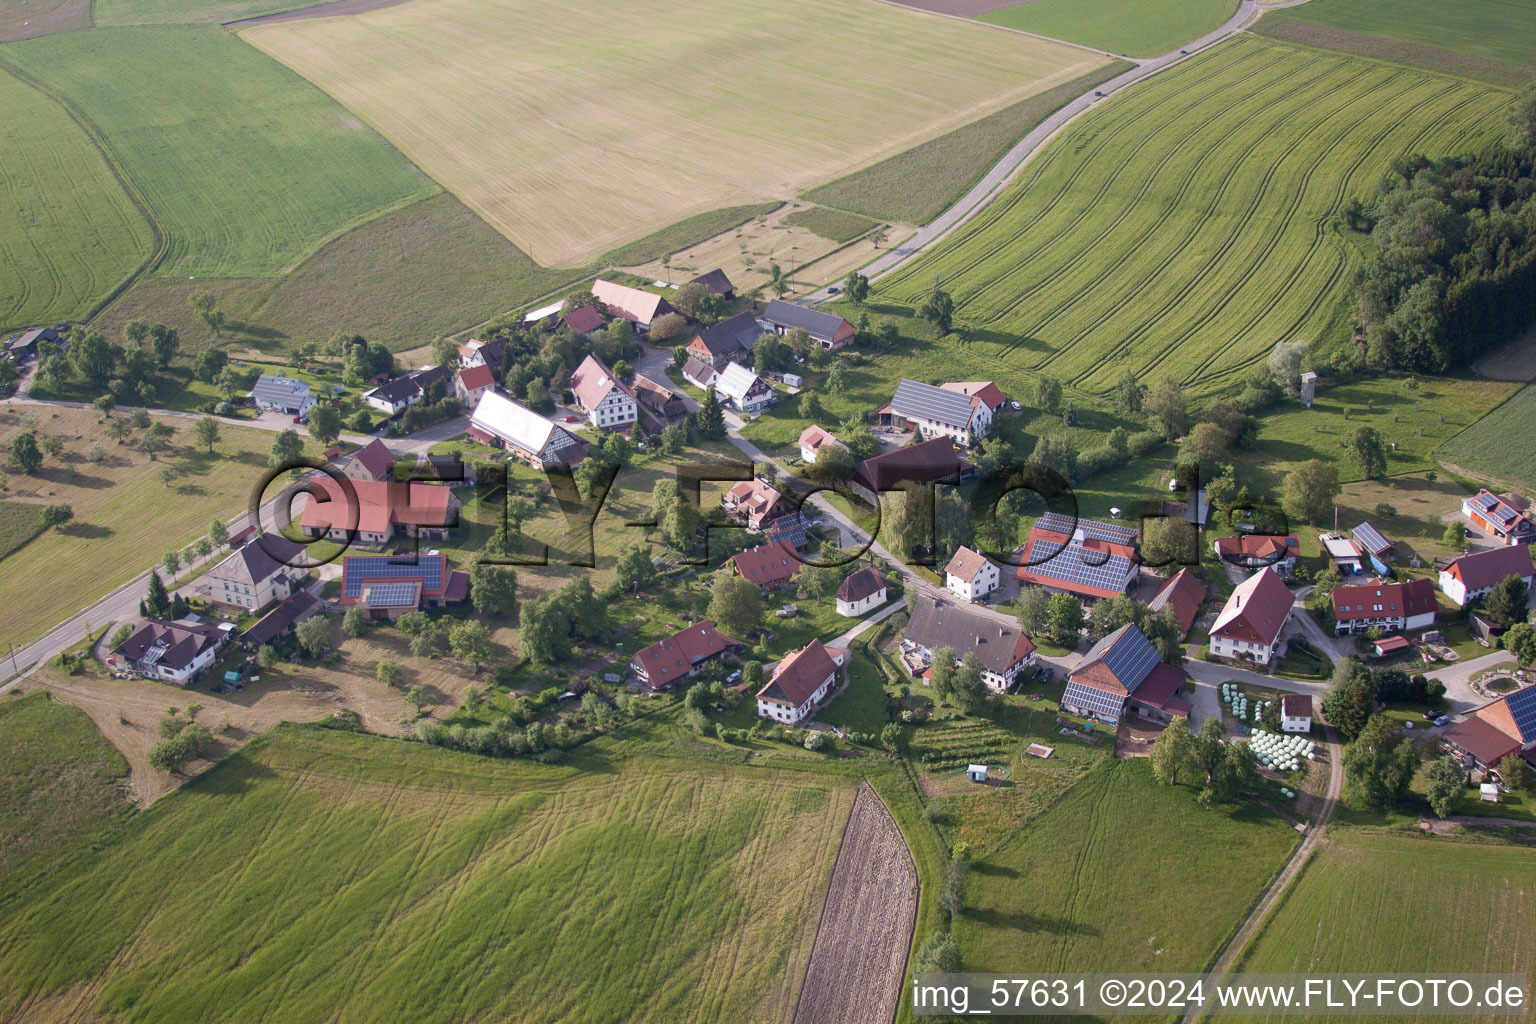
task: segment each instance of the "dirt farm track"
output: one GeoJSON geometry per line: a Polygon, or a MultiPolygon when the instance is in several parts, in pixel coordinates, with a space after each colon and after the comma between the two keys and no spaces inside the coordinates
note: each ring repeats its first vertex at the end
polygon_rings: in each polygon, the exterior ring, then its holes
{"type": "Polygon", "coordinates": [[[891,814],[867,781],[861,785],[848,820],[827,894],[794,1020],[796,1024],[863,1024],[894,1019],[914,923],[919,892],[915,863],[891,814]]]}

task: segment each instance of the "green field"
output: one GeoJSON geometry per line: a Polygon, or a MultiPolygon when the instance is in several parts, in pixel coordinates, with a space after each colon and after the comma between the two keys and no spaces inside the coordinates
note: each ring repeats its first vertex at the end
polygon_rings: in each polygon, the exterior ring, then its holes
{"type": "Polygon", "coordinates": [[[1529,952],[1536,947],[1536,924],[1530,880],[1536,876],[1536,849],[1423,838],[1416,835],[1373,833],[1334,828],[1236,965],[1236,970],[1254,972],[1471,971],[1508,972],[1529,970],[1529,952]]]}
{"type": "Polygon", "coordinates": [[[151,232],[88,137],[60,105],[0,68],[0,151],[6,155],[0,163],[0,330],[80,318],[134,271],[150,254],[151,232]]]}
{"type": "Polygon", "coordinates": [[[164,26],[71,32],[8,45],[3,55],[81,111],[94,125],[167,234],[168,248],[159,272],[184,277],[256,277],[272,275],[300,261],[336,234],[439,189],[373,131],[298,76],[216,27],[164,26]]]}
{"type": "Polygon", "coordinates": [[[1527,489],[1536,488],[1536,447],[1530,443],[1529,430],[1536,417],[1536,383],[1524,387],[1501,405],[1446,442],[1436,454],[1437,458],[1464,471],[1489,480],[1527,489]]]}
{"type": "Polygon", "coordinates": [[[788,225],[802,227],[826,239],[837,242],[846,242],[858,237],[876,226],[874,221],[858,215],[816,207],[811,207],[795,211],[785,216],[782,222],[788,225]]]}
{"type": "Polygon", "coordinates": [[[491,760],[395,741],[292,726],[279,728],[138,816],[98,853],[75,863],[6,909],[0,933],[7,968],[0,980],[0,1017],[25,1017],[29,1000],[62,991],[112,1020],[353,1020],[589,1022],[790,1019],[854,789],[854,777],[788,770],[717,767],[673,757],[612,759],[588,748],[563,766],[491,760]]]}
{"type": "Polygon", "coordinates": [[[1234,0],[1138,0],[1129,4],[1121,0],[1032,0],[978,16],[982,21],[1065,40],[1117,54],[1138,57],[1150,57],[1173,51],[1220,27],[1238,8],[1234,0]]]}
{"type": "Polygon", "coordinates": [[[1009,367],[1048,373],[1088,391],[1104,393],[1128,368],[1147,378],[1169,375],[1204,393],[1238,382],[1282,339],[1317,340],[1345,301],[1353,257],[1328,222],[1347,197],[1368,193],[1390,160],[1405,152],[1447,153],[1470,149],[1498,134],[1507,93],[1469,82],[1245,37],[1215,48],[1081,118],[1030,165],[1007,193],[946,242],[876,284],[880,297],[917,307],[939,273],[975,341],[953,353],[951,379],[986,379],[1009,367]]]}
{"type": "Polygon", "coordinates": [[[1250,803],[1231,809],[1204,810],[1196,804],[1192,788],[1155,785],[1148,760],[1103,762],[1055,805],[1035,819],[1013,841],[979,859],[972,872],[966,912],[956,920],[955,931],[968,971],[1199,971],[1240,922],[1299,840],[1285,821],[1250,803]]]}
{"type": "Polygon", "coordinates": [[[1024,135],[1069,101],[1131,67],[1128,62],[1112,61],[1073,81],[1021,101],[977,121],[852,174],[803,193],[804,198],[829,207],[854,212],[879,221],[919,225],[926,224],[957,200],[1024,135]]]}
{"type": "Polygon", "coordinates": [[[46,692],[39,690],[20,696],[0,695],[0,896],[6,896],[29,875],[93,840],[130,807],[127,790],[128,766],[123,757],[103,738],[89,718],[78,709],[51,700],[46,692]]]}
{"type": "Polygon", "coordinates": [[[223,23],[312,6],[311,0],[152,0],[95,0],[92,13],[95,25],[103,27],[174,23],[223,23]]]}
{"type": "Polygon", "coordinates": [[[1306,4],[1265,14],[1264,20],[1308,22],[1369,35],[1386,37],[1492,59],[1536,66],[1536,14],[1526,0],[1458,0],[1454,4],[1435,0],[1309,0],[1306,4]]]}
{"type": "Polygon", "coordinates": [[[19,501],[0,501],[0,560],[24,545],[43,530],[41,511],[38,505],[19,501]]]}

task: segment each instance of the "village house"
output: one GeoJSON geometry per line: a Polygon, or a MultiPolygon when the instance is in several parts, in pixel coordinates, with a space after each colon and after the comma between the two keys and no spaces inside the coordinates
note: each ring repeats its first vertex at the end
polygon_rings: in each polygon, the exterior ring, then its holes
{"type": "Polygon", "coordinates": [[[815,464],[818,452],[825,446],[834,446],[846,449],[845,445],[829,432],[818,425],[812,424],[804,429],[799,436],[798,443],[801,459],[806,464],[815,464]]]}
{"type": "Polygon", "coordinates": [[[748,415],[756,414],[770,405],[774,398],[774,390],[766,381],[752,370],[735,362],[730,362],[717,375],[712,385],[717,394],[739,412],[748,415]]]}
{"type": "Polygon", "coordinates": [[[1286,694],[1281,697],[1281,732],[1307,734],[1312,730],[1312,696],[1304,694],[1286,694]]]}
{"type": "Polygon", "coordinates": [[[467,368],[478,366],[484,366],[494,371],[500,368],[509,342],[506,338],[499,337],[488,341],[472,339],[459,348],[459,360],[462,367],[467,368]]]}
{"type": "Polygon", "coordinates": [[[763,545],[755,546],[732,556],[728,561],[737,575],[764,590],[771,590],[786,586],[804,564],[799,557],[794,545],[781,539],[763,545]]]}
{"type": "Polygon", "coordinates": [[[871,505],[878,505],[882,493],[891,491],[908,484],[927,484],[941,482],[955,484],[962,482],[973,474],[975,467],[961,458],[952,440],[945,436],[896,449],[865,459],[853,473],[849,485],[854,494],[871,505]]]}
{"type": "Polygon", "coordinates": [[[1283,631],[1293,607],[1292,595],[1278,575],[1265,569],[1254,573],[1234,589],[1212,627],[1209,637],[1209,650],[1218,657],[1250,660],[1266,666],[1280,650],[1283,631]]]}
{"type": "Polygon", "coordinates": [[[941,389],[961,394],[971,400],[985,405],[994,416],[1007,403],[1007,397],[993,381],[964,381],[962,382],[947,382],[939,385],[941,389]]]}
{"type": "Polygon", "coordinates": [[[1207,584],[1186,566],[1160,587],[1148,605],[1149,611],[1158,612],[1170,607],[1180,626],[1180,639],[1186,638],[1208,593],[1207,584]]]}
{"type": "Polygon", "coordinates": [[[390,417],[398,415],[422,399],[423,391],[415,379],[410,376],[400,376],[363,394],[363,399],[368,405],[390,417]]]}
{"type": "Polygon", "coordinates": [[[755,341],[765,330],[750,312],[744,312],[700,330],[685,347],[690,355],[716,369],[721,369],[730,362],[752,363],[755,341]]]}
{"type": "Polygon", "coordinates": [[[592,287],[592,295],[605,305],[609,316],[629,320],[642,332],[648,332],[652,324],[657,318],[677,311],[664,298],[656,294],[597,278],[592,287]]]}
{"type": "Polygon", "coordinates": [[[795,725],[816,712],[821,701],[833,690],[838,670],[846,660],[846,650],[824,647],[819,639],[783,659],[774,670],[769,680],[757,693],[757,715],[785,725],[795,725]]]}
{"type": "Polygon", "coordinates": [[[1220,538],[1214,542],[1214,553],[1226,563],[1248,569],[1266,567],[1288,579],[1294,571],[1296,562],[1300,555],[1299,538],[1294,535],[1279,536],[1275,535],[1244,534],[1239,536],[1220,538]]]}
{"type": "Polygon", "coordinates": [[[283,637],[295,627],[297,623],[323,609],[319,600],[307,590],[298,589],[272,609],[243,633],[240,638],[242,644],[253,649],[270,644],[283,637]]]}
{"type": "Polygon", "coordinates": [[[572,333],[578,335],[589,335],[595,331],[604,327],[606,322],[602,314],[593,305],[583,305],[560,316],[559,323],[572,333]]]}
{"type": "Polygon", "coordinates": [[[779,489],[755,477],[752,481],[740,481],[730,488],[722,498],[722,507],[733,520],[755,531],[762,530],[775,520],[794,512],[793,503],[787,500],[779,489]]]}
{"type": "Polygon", "coordinates": [[[135,673],[144,678],[168,682],[184,687],[210,665],[229,638],[234,627],[227,622],[218,626],[148,619],[138,626],[128,638],[113,651],[113,655],[121,660],[135,673]]]}
{"type": "Polygon", "coordinates": [[[482,364],[461,369],[455,379],[454,393],[465,409],[473,409],[482,395],[495,389],[496,381],[491,368],[482,364]]]}
{"type": "Polygon", "coordinates": [[[1390,583],[1378,582],[1361,585],[1337,586],[1330,593],[1336,635],[1344,636],[1366,631],[1374,627],[1386,632],[1410,631],[1429,627],[1436,621],[1437,603],[1434,584],[1429,579],[1414,579],[1404,582],[1390,583]]]}
{"type": "Polygon", "coordinates": [[[503,448],[536,470],[550,466],[575,466],[586,457],[588,446],[586,442],[547,418],[495,392],[484,393],[471,414],[469,434],[481,442],[503,448]]]}
{"type": "Polygon", "coordinates": [[[255,612],[287,597],[303,584],[308,569],[299,567],[299,558],[305,550],[304,545],[269,532],[264,532],[254,537],[206,572],[197,585],[215,603],[255,612]]]}
{"type": "Polygon", "coordinates": [[[392,480],[394,476],[395,455],[382,439],[375,439],[354,453],[343,468],[344,475],[353,480],[380,481],[392,480]]]}
{"type": "Polygon", "coordinates": [[[856,333],[852,324],[842,317],[775,298],[769,302],[762,313],[756,318],[759,324],[781,336],[793,329],[803,329],[809,334],[813,344],[830,351],[840,349],[852,341],[856,333]]]}
{"type": "Polygon", "coordinates": [[[971,602],[982,600],[999,587],[1001,575],[998,567],[983,554],[967,547],[960,546],[945,569],[946,589],[962,599],[971,602]]]}
{"type": "Polygon", "coordinates": [[[835,596],[837,614],[844,617],[859,617],[885,603],[888,595],[888,580],[874,565],[866,565],[846,577],[839,586],[835,596]]]}
{"type": "Polygon", "coordinates": [[[682,397],[666,385],[638,373],[633,378],[632,390],[640,404],[666,424],[677,422],[686,416],[686,405],[682,397]]]}
{"type": "Polygon", "coordinates": [[[460,501],[451,488],[427,483],[359,480],[350,481],[351,496],[343,484],[323,475],[317,475],[308,482],[315,489],[307,495],[300,521],[305,537],[320,538],[366,546],[380,546],[397,537],[446,540],[449,530],[459,522],[460,501]]]}
{"type": "Polygon", "coordinates": [[[1439,588],[1458,606],[1464,607],[1487,595],[1496,585],[1509,576],[1518,576],[1530,587],[1536,574],[1529,545],[1518,544],[1512,546],[1488,549],[1471,553],[1452,560],[1439,574],[1439,588]]]}
{"type": "MultiPolygon", "coordinates": [[[[1491,769],[1510,754],[1522,754],[1529,762],[1536,748],[1536,686],[1526,686],[1475,709],[1464,720],[1449,727],[1442,736],[1442,744],[1462,762],[1464,768],[1491,769]]],[[[1519,780],[1504,780],[1515,785],[1519,780]]]]}
{"type": "Polygon", "coordinates": [[[587,417],[592,426],[605,430],[612,429],[624,430],[634,424],[639,414],[638,401],[629,387],[617,379],[597,357],[589,354],[570,377],[570,387],[577,406],[587,417]]]}
{"type": "Polygon", "coordinates": [[[705,391],[709,390],[714,386],[719,373],[709,360],[689,356],[681,372],[684,380],[705,391]]]}
{"type": "Polygon", "coordinates": [[[681,630],[639,651],[629,663],[629,667],[640,680],[653,690],[665,690],[684,680],[694,677],[708,663],[739,647],[738,641],[719,632],[708,619],[681,630]]]}
{"type": "Polygon", "coordinates": [[[722,297],[728,300],[734,299],[734,285],[722,269],[718,268],[692,278],[689,283],[699,284],[703,285],[709,294],[722,297]]]}
{"type": "Polygon", "coordinates": [[[1037,663],[1036,645],[1017,626],[981,611],[953,604],[934,597],[923,596],[910,611],[910,617],[900,644],[903,662],[914,675],[926,676],[936,651],[948,647],[953,649],[957,664],[968,653],[975,653],[982,666],[984,682],[992,691],[1001,692],[1012,686],[1023,671],[1037,663]]]}
{"type": "Polygon", "coordinates": [[[265,411],[274,411],[291,416],[304,416],[315,403],[308,383],[292,378],[266,374],[261,374],[255,382],[249,395],[255,408],[265,411]]]}
{"type": "Polygon", "coordinates": [[[1533,519],[1529,504],[1523,497],[1513,493],[1496,494],[1482,488],[1476,495],[1464,499],[1461,506],[1463,514],[1476,526],[1499,542],[1506,545],[1529,544],[1536,540],[1536,523],[1533,519]]]}
{"type": "Polygon", "coordinates": [[[469,595],[470,581],[467,573],[451,569],[445,555],[418,554],[414,556],[377,555],[347,556],[342,559],[342,588],[337,602],[344,607],[359,606],[370,618],[392,620],[406,613],[426,607],[440,607],[464,601],[469,595]]]}
{"type": "Polygon", "coordinates": [[[881,423],[900,429],[913,428],[922,438],[947,437],[962,446],[968,446],[987,436],[992,418],[992,409],[981,398],[903,378],[899,381],[891,402],[876,413],[881,423]]]}
{"type": "Polygon", "coordinates": [[[1116,524],[1077,519],[1057,513],[1048,512],[1037,517],[1023,546],[1021,563],[1015,571],[1016,578],[1022,582],[1089,599],[1112,597],[1129,592],[1139,577],[1139,563],[1136,550],[1137,534],[1134,529],[1116,524]]]}
{"type": "Polygon", "coordinates": [[[1098,721],[1116,725],[1127,712],[1165,724],[1175,718],[1187,718],[1193,705],[1178,695],[1185,679],[1184,670],[1161,661],[1156,649],[1134,624],[1126,624],[1097,642],[1072,671],[1061,701],[1062,710],[1098,721]]]}

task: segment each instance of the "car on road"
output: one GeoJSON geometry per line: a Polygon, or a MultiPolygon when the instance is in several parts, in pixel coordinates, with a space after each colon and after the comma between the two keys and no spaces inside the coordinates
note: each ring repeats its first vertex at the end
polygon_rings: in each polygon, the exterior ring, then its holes
{"type": "Polygon", "coordinates": [[[574,415],[568,415],[564,418],[566,423],[577,423],[581,421],[581,417],[574,415]]]}
{"type": "Polygon", "coordinates": [[[838,294],[841,290],[840,286],[836,285],[831,285],[833,286],[829,286],[827,290],[829,294],[838,294]]]}

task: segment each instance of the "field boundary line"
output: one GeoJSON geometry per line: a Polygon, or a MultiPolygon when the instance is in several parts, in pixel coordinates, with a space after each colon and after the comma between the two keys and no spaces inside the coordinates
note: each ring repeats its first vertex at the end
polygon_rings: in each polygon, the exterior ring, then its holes
{"type": "Polygon", "coordinates": [[[1137,64],[1154,59],[1157,55],[1139,58],[1120,54],[1075,42],[993,22],[985,22],[976,17],[954,14],[917,7],[894,0],[878,0],[878,2],[912,13],[924,14],[958,21],[981,27],[1001,30],[1043,41],[1062,45],[1112,58],[1130,61],[1137,64]]]}
{"type": "Polygon", "coordinates": [[[81,130],[100,155],[114,178],[135,209],[145,221],[151,232],[151,251],[143,262],[104,297],[96,302],[81,319],[86,323],[92,321],[136,283],[153,271],[165,259],[169,246],[168,233],[155,215],[149,203],[110,148],[101,132],[85,114],[70,101],[53,91],[44,83],[0,56],[0,68],[60,107],[81,130]]]}

